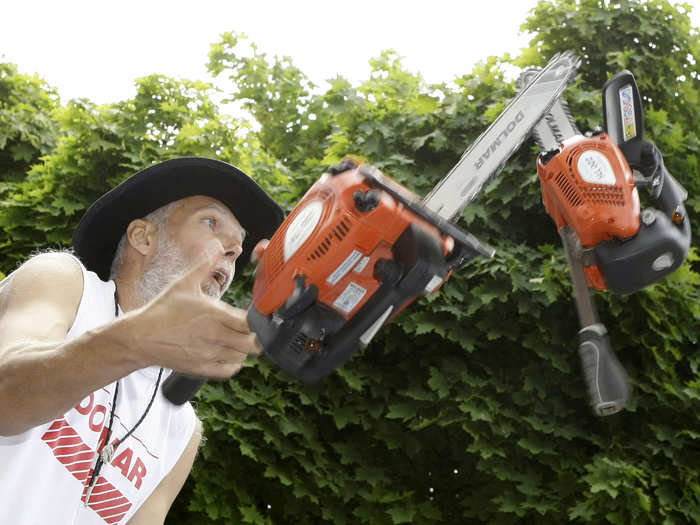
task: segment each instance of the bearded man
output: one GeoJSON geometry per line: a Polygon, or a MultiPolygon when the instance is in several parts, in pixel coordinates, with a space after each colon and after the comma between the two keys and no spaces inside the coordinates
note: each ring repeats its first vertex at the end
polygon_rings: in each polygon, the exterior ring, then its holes
{"type": "Polygon", "coordinates": [[[246,357],[262,351],[246,320],[246,311],[219,300],[234,278],[279,226],[284,213],[250,177],[231,165],[212,159],[178,158],[146,168],[98,199],[84,215],[73,237],[74,253],[47,253],[32,257],[0,284],[0,498],[0,522],[18,525],[56,524],[161,524],[192,466],[201,437],[201,425],[189,403],[174,405],[164,397],[158,385],[172,370],[197,377],[229,378],[240,370],[246,357]]]}

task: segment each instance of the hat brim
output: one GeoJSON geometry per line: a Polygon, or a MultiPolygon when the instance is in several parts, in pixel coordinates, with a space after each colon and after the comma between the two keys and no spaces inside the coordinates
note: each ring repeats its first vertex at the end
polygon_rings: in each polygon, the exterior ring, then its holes
{"type": "Polygon", "coordinates": [[[261,239],[270,238],[284,219],[284,212],[265,192],[256,182],[236,167],[218,160],[198,157],[184,157],[172,159],[153,165],[137,173],[98,199],[84,214],[74,234],[72,242],[75,251],[85,266],[105,281],[109,279],[111,265],[118,243],[131,221],[145,216],[170,202],[197,195],[207,196],[217,199],[229,208],[247,233],[243,245],[243,250],[236,262],[236,273],[240,274],[249,262],[252,250],[261,239]]]}

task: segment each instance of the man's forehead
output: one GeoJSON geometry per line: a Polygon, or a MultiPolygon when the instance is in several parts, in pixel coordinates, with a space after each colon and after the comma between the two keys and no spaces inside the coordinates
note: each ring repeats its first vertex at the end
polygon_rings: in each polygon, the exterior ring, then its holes
{"type": "Polygon", "coordinates": [[[230,215],[235,216],[229,208],[217,202],[212,202],[202,207],[206,209],[208,208],[215,209],[220,211],[225,214],[230,215]]]}
{"type": "Polygon", "coordinates": [[[181,210],[185,213],[195,213],[202,210],[211,209],[216,210],[229,217],[240,227],[241,231],[245,234],[245,230],[238,220],[234,213],[224,204],[220,201],[212,197],[199,195],[184,198],[178,201],[177,202],[177,208],[181,210]]]}
{"type": "Polygon", "coordinates": [[[207,196],[190,196],[176,201],[177,208],[185,212],[194,212],[208,208],[216,209],[227,215],[232,217],[237,220],[232,211],[220,201],[214,198],[207,196]]]}

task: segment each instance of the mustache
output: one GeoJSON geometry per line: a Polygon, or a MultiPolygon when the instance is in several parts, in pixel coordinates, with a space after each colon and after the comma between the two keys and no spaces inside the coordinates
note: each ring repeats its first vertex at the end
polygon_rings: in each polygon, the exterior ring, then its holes
{"type": "Polygon", "coordinates": [[[225,277],[225,281],[222,285],[222,295],[230,285],[234,277],[235,271],[235,262],[224,260],[226,261],[218,262],[213,271],[213,272],[223,274],[225,277]]]}
{"type": "MultiPolygon", "coordinates": [[[[174,280],[185,274],[192,266],[195,261],[187,257],[182,250],[172,239],[166,238],[163,243],[158,245],[155,256],[140,278],[137,287],[140,298],[145,304],[154,298],[174,280]]],[[[211,273],[219,272],[226,276],[225,282],[216,287],[211,283],[204,283],[203,290],[205,294],[215,298],[221,298],[233,280],[235,272],[235,261],[224,259],[217,262],[211,270],[211,273]]]]}

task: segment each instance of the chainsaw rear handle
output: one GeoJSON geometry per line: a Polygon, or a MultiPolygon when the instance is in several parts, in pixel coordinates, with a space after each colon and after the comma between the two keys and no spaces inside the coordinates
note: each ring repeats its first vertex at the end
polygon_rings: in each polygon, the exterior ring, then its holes
{"type": "Polygon", "coordinates": [[[599,268],[605,279],[607,288],[618,294],[629,294],[645,288],[676,271],[684,261],[690,248],[691,230],[683,201],[687,198],[687,192],[666,170],[661,153],[653,143],[640,139],[635,141],[636,148],[634,156],[626,156],[629,164],[635,171],[635,183],[639,186],[648,186],[654,207],[647,208],[642,212],[639,229],[636,235],[622,242],[615,240],[599,242],[594,248],[595,256],[599,268]]]}
{"type": "Polygon", "coordinates": [[[162,392],[167,400],[176,405],[181,405],[193,398],[196,393],[206,382],[206,378],[191,376],[179,373],[173,372],[164,381],[162,387],[162,392]]]}
{"type": "Polygon", "coordinates": [[[611,348],[604,324],[597,323],[585,327],[579,331],[579,352],[590,399],[590,403],[595,414],[599,416],[605,416],[614,414],[622,410],[628,402],[630,390],[626,373],[611,348]]]}
{"type": "Polygon", "coordinates": [[[651,187],[650,191],[652,196],[658,203],[661,209],[680,229],[689,242],[690,228],[686,215],[686,211],[683,203],[687,197],[687,191],[667,170],[660,150],[650,141],[642,140],[639,158],[627,158],[628,162],[632,168],[637,170],[647,178],[651,187]]]}

